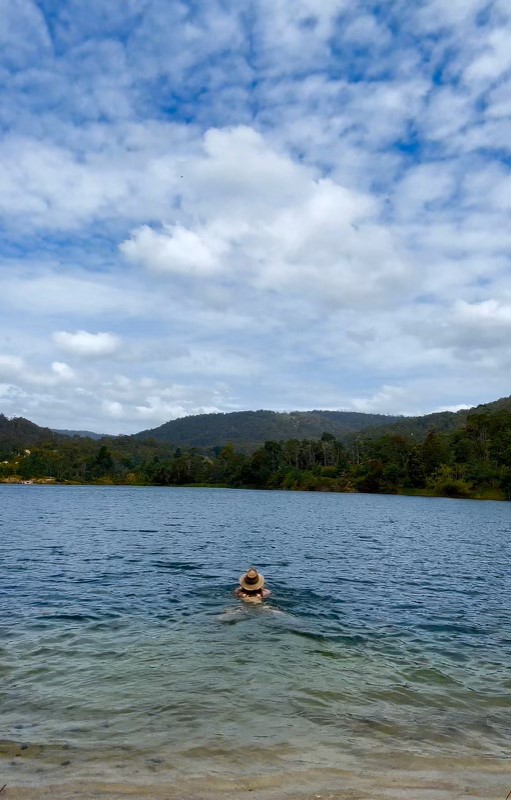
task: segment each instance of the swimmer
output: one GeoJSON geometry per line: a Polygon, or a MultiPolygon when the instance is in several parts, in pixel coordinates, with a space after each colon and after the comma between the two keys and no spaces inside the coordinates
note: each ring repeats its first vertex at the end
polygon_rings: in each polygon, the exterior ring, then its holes
{"type": "Polygon", "coordinates": [[[239,580],[240,586],[233,591],[235,595],[245,602],[260,603],[272,593],[269,589],[264,588],[265,580],[262,574],[258,572],[255,568],[250,568],[245,574],[241,576],[239,580]]]}

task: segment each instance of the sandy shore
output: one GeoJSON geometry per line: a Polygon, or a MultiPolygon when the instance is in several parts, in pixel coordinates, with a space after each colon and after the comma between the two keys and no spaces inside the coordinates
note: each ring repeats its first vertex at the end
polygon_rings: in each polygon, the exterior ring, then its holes
{"type": "MultiPolygon", "coordinates": [[[[256,797],[260,800],[460,800],[482,799],[504,800],[511,789],[511,760],[490,758],[486,760],[458,759],[439,759],[407,757],[392,765],[382,755],[380,768],[374,763],[367,768],[361,765],[359,771],[336,769],[309,769],[263,775],[240,776],[220,775],[194,777],[177,772],[175,776],[167,769],[155,765],[153,771],[136,770],[129,780],[116,780],[113,774],[107,781],[102,775],[95,781],[92,774],[86,778],[71,771],[73,765],[67,765],[66,775],[38,780],[33,776],[25,782],[21,763],[16,778],[7,784],[1,795],[1,800],[125,800],[129,798],[150,798],[154,800],[222,800],[234,796],[240,800],[248,800],[256,797]]],[[[93,766],[88,764],[88,772],[93,773],[93,766]]]]}

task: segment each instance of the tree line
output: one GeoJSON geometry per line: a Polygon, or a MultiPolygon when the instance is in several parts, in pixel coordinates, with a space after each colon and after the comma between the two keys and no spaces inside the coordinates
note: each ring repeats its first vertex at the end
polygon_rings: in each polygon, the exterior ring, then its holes
{"type": "Polygon", "coordinates": [[[499,411],[469,415],[465,427],[449,433],[432,430],[419,442],[412,436],[388,434],[374,438],[356,435],[343,442],[327,431],[318,439],[271,440],[251,453],[240,452],[232,445],[207,449],[174,447],[151,440],[141,441],[132,437],[105,438],[99,441],[84,438],[52,439],[31,448],[4,446],[0,450],[0,482],[26,481],[43,482],[174,486],[197,485],[261,489],[354,492],[426,494],[451,497],[511,499],[511,411],[499,411]]]}

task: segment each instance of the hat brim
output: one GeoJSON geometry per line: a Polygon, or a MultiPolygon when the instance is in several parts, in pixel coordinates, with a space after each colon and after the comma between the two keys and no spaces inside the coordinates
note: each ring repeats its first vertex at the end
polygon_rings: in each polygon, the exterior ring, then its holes
{"type": "Polygon", "coordinates": [[[246,574],[239,577],[239,582],[243,589],[247,591],[257,591],[263,588],[265,583],[264,577],[258,572],[258,580],[254,583],[248,583],[246,580],[246,574]]]}

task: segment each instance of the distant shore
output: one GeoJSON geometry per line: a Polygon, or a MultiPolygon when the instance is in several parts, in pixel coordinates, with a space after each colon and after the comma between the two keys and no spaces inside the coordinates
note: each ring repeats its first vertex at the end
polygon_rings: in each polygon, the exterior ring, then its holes
{"type": "Polygon", "coordinates": [[[432,498],[457,499],[483,501],[509,502],[503,493],[497,490],[489,490],[483,493],[460,497],[430,492],[426,489],[399,489],[395,492],[361,492],[353,489],[345,490],[320,488],[316,489],[254,487],[250,486],[239,486],[235,487],[224,484],[195,483],[160,486],[154,484],[140,483],[118,483],[103,480],[95,482],[57,481],[51,478],[26,480],[10,478],[8,479],[0,479],[0,485],[33,486],[78,486],[101,487],[148,488],[164,488],[168,489],[185,488],[227,489],[231,490],[256,491],[275,491],[330,494],[383,494],[387,496],[402,496],[432,498]]]}

